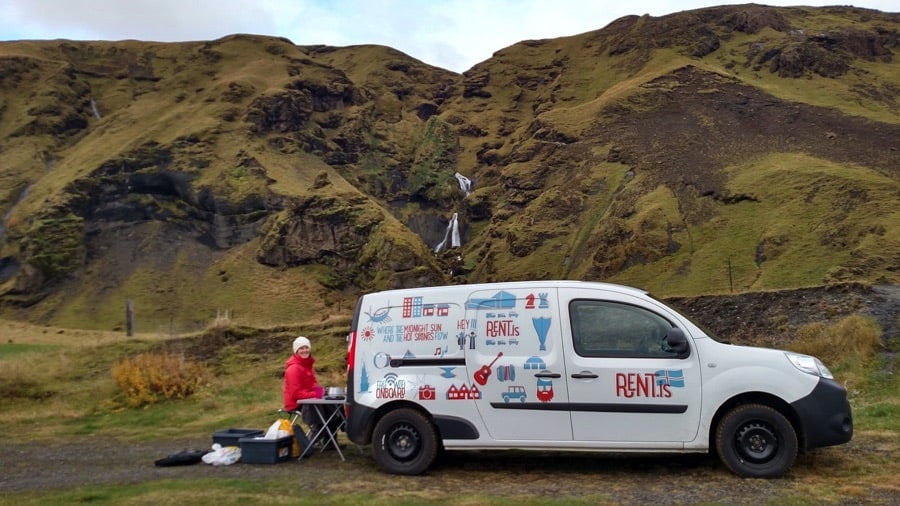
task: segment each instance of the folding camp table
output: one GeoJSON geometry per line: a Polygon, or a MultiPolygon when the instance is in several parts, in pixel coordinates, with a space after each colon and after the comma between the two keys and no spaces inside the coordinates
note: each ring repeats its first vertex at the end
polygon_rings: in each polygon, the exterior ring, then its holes
{"type": "MultiPolygon", "coordinates": [[[[320,427],[316,433],[308,435],[309,443],[302,448],[302,452],[298,460],[301,460],[312,452],[313,444],[323,436],[325,440],[320,452],[325,451],[330,444],[336,451],[343,461],[345,458],[337,440],[338,432],[346,427],[346,416],[343,408],[345,401],[341,399],[317,399],[313,398],[298,400],[298,406],[310,405],[320,422],[320,427]],[[336,409],[326,409],[330,406],[338,407],[336,409]]],[[[291,422],[293,426],[300,415],[300,410],[290,412],[294,415],[291,422]]]]}

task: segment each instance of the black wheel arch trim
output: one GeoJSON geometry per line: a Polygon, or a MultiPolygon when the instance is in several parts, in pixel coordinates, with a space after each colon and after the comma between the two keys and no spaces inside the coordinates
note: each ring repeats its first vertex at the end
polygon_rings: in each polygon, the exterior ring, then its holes
{"type": "Polygon", "coordinates": [[[477,428],[469,421],[460,417],[445,415],[434,415],[433,420],[435,425],[438,429],[440,439],[476,440],[480,437],[477,428]]]}

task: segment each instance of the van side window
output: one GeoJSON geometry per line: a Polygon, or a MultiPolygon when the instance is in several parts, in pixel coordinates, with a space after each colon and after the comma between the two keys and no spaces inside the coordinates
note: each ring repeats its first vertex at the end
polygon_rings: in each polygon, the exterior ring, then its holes
{"type": "Polygon", "coordinates": [[[573,300],[569,307],[574,349],[582,357],[597,357],[670,358],[676,355],[665,343],[665,337],[672,326],[667,320],[652,312],[642,308],[626,304],[593,300],[573,300]]]}

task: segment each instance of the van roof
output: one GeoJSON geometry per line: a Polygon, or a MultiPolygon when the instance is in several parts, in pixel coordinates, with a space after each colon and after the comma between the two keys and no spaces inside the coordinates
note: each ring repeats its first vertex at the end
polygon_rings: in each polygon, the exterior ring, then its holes
{"type": "Polygon", "coordinates": [[[610,283],[573,280],[537,280],[533,281],[516,281],[483,283],[459,285],[427,286],[412,288],[389,290],[378,293],[386,294],[406,292],[413,290],[463,290],[468,292],[472,291],[498,289],[510,289],[527,287],[532,289],[547,288],[595,288],[640,295],[648,295],[646,291],[639,288],[610,283]]]}

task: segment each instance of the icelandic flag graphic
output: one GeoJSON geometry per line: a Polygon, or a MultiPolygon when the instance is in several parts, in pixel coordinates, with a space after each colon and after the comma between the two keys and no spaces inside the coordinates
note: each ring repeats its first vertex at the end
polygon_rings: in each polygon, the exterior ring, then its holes
{"type": "Polygon", "coordinates": [[[657,385],[668,385],[672,387],[680,388],[685,386],[683,370],[679,369],[680,370],[659,370],[655,371],[655,379],[657,385]]]}

